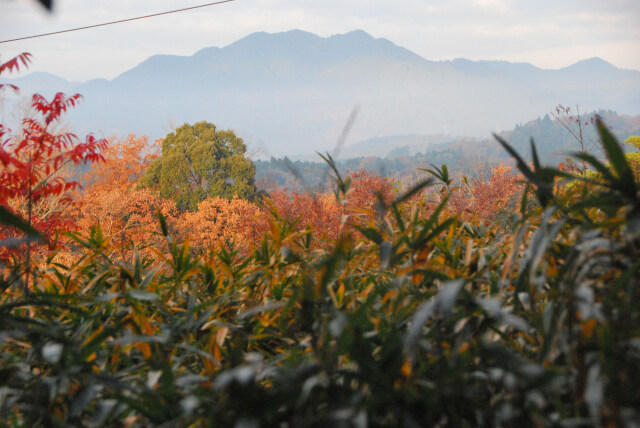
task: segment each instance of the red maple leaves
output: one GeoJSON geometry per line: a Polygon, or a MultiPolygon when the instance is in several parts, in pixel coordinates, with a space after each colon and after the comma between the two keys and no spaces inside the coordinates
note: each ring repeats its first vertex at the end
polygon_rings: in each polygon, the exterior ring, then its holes
{"type": "MultiPolygon", "coordinates": [[[[81,97],[78,93],[68,97],[61,93],[57,93],[50,102],[38,94],[33,95],[30,105],[36,116],[23,119],[20,133],[14,134],[10,130],[0,123],[0,204],[24,216],[28,222],[34,224],[47,234],[59,229],[63,223],[61,213],[56,210],[48,209],[41,212],[33,208],[47,198],[55,198],[57,204],[71,201],[70,191],[81,186],[79,182],[69,179],[70,173],[63,174],[63,169],[68,166],[103,161],[100,151],[106,149],[107,141],[88,135],[83,143],[71,132],[53,130],[58,121],[67,110],[77,104],[81,97]]],[[[18,70],[21,64],[27,66],[30,60],[30,54],[24,53],[0,66],[0,74],[6,71],[18,70]]],[[[6,86],[18,91],[16,85],[0,85],[0,89],[6,86]]]]}

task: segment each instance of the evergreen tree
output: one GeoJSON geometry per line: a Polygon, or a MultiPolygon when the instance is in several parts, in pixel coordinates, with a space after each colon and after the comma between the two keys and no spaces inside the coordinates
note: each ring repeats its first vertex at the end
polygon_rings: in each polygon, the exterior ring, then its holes
{"type": "Polygon", "coordinates": [[[163,197],[173,199],[180,210],[195,210],[200,202],[209,197],[219,196],[231,199],[236,195],[244,199],[252,200],[256,194],[254,181],[255,167],[251,160],[246,157],[246,146],[241,138],[237,137],[232,130],[217,130],[214,124],[202,121],[192,126],[186,124],[167,135],[162,144],[162,155],[152,163],[140,181],[140,187],[157,188],[163,197]]]}

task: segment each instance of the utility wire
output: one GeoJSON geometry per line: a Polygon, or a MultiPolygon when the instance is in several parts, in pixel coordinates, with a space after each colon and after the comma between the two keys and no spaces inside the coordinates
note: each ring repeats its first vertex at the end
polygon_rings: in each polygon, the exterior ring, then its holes
{"type": "Polygon", "coordinates": [[[12,39],[0,41],[0,44],[42,37],[65,33],[82,30],[115,24],[137,20],[175,13],[222,4],[231,2],[236,0],[222,0],[214,2],[195,6],[179,9],[157,13],[148,15],[125,19],[104,23],[80,27],[70,29],[47,33],[12,39]]]}

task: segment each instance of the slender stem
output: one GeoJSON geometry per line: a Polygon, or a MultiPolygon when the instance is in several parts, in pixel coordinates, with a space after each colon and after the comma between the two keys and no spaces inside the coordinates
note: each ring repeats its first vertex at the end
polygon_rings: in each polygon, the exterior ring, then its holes
{"type": "MultiPolygon", "coordinates": [[[[28,195],[27,204],[28,214],[27,219],[29,226],[32,226],[33,194],[34,189],[32,181],[33,166],[32,162],[34,153],[33,148],[29,153],[29,163],[28,186],[28,195]]],[[[29,239],[27,242],[26,267],[26,281],[24,287],[24,294],[27,295],[30,293],[29,285],[31,281],[31,255],[32,249],[31,242],[29,239]]],[[[47,132],[48,124],[46,124],[42,132],[38,146],[36,149],[44,144],[45,136],[47,132]]]]}
{"type": "MultiPolygon", "coordinates": [[[[32,164],[33,152],[31,151],[29,155],[29,163],[28,186],[28,197],[27,204],[28,210],[28,218],[27,218],[29,226],[32,226],[32,197],[33,193],[32,182],[32,164]]],[[[24,287],[24,294],[27,295],[29,294],[29,288],[31,269],[31,242],[29,239],[27,242],[26,267],[26,281],[24,287]]]]}

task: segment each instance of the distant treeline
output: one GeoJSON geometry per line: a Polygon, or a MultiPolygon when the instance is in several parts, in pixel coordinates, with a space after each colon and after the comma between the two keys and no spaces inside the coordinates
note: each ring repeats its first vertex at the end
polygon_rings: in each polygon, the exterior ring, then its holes
{"type": "MultiPolygon", "coordinates": [[[[447,164],[454,175],[465,175],[472,178],[489,172],[491,166],[504,162],[509,162],[509,157],[492,138],[482,139],[464,138],[454,142],[428,146],[422,151],[412,153],[410,148],[406,146],[395,147],[390,143],[390,153],[384,157],[372,156],[343,159],[337,159],[336,163],[342,173],[364,169],[382,176],[388,176],[403,182],[410,182],[423,175],[422,169],[447,164]]],[[[621,140],[640,133],[640,115],[632,116],[620,115],[608,109],[579,115],[565,109],[559,110],[524,124],[519,124],[512,130],[501,132],[501,136],[506,139],[522,154],[530,153],[530,139],[534,140],[540,156],[545,162],[558,164],[568,157],[568,153],[579,151],[583,149],[597,156],[602,155],[593,121],[599,115],[621,140]]],[[[300,189],[316,189],[327,184],[329,180],[326,165],[319,156],[316,162],[310,161],[292,160],[287,157],[256,161],[256,180],[263,189],[275,186],[300,189]]]]}

